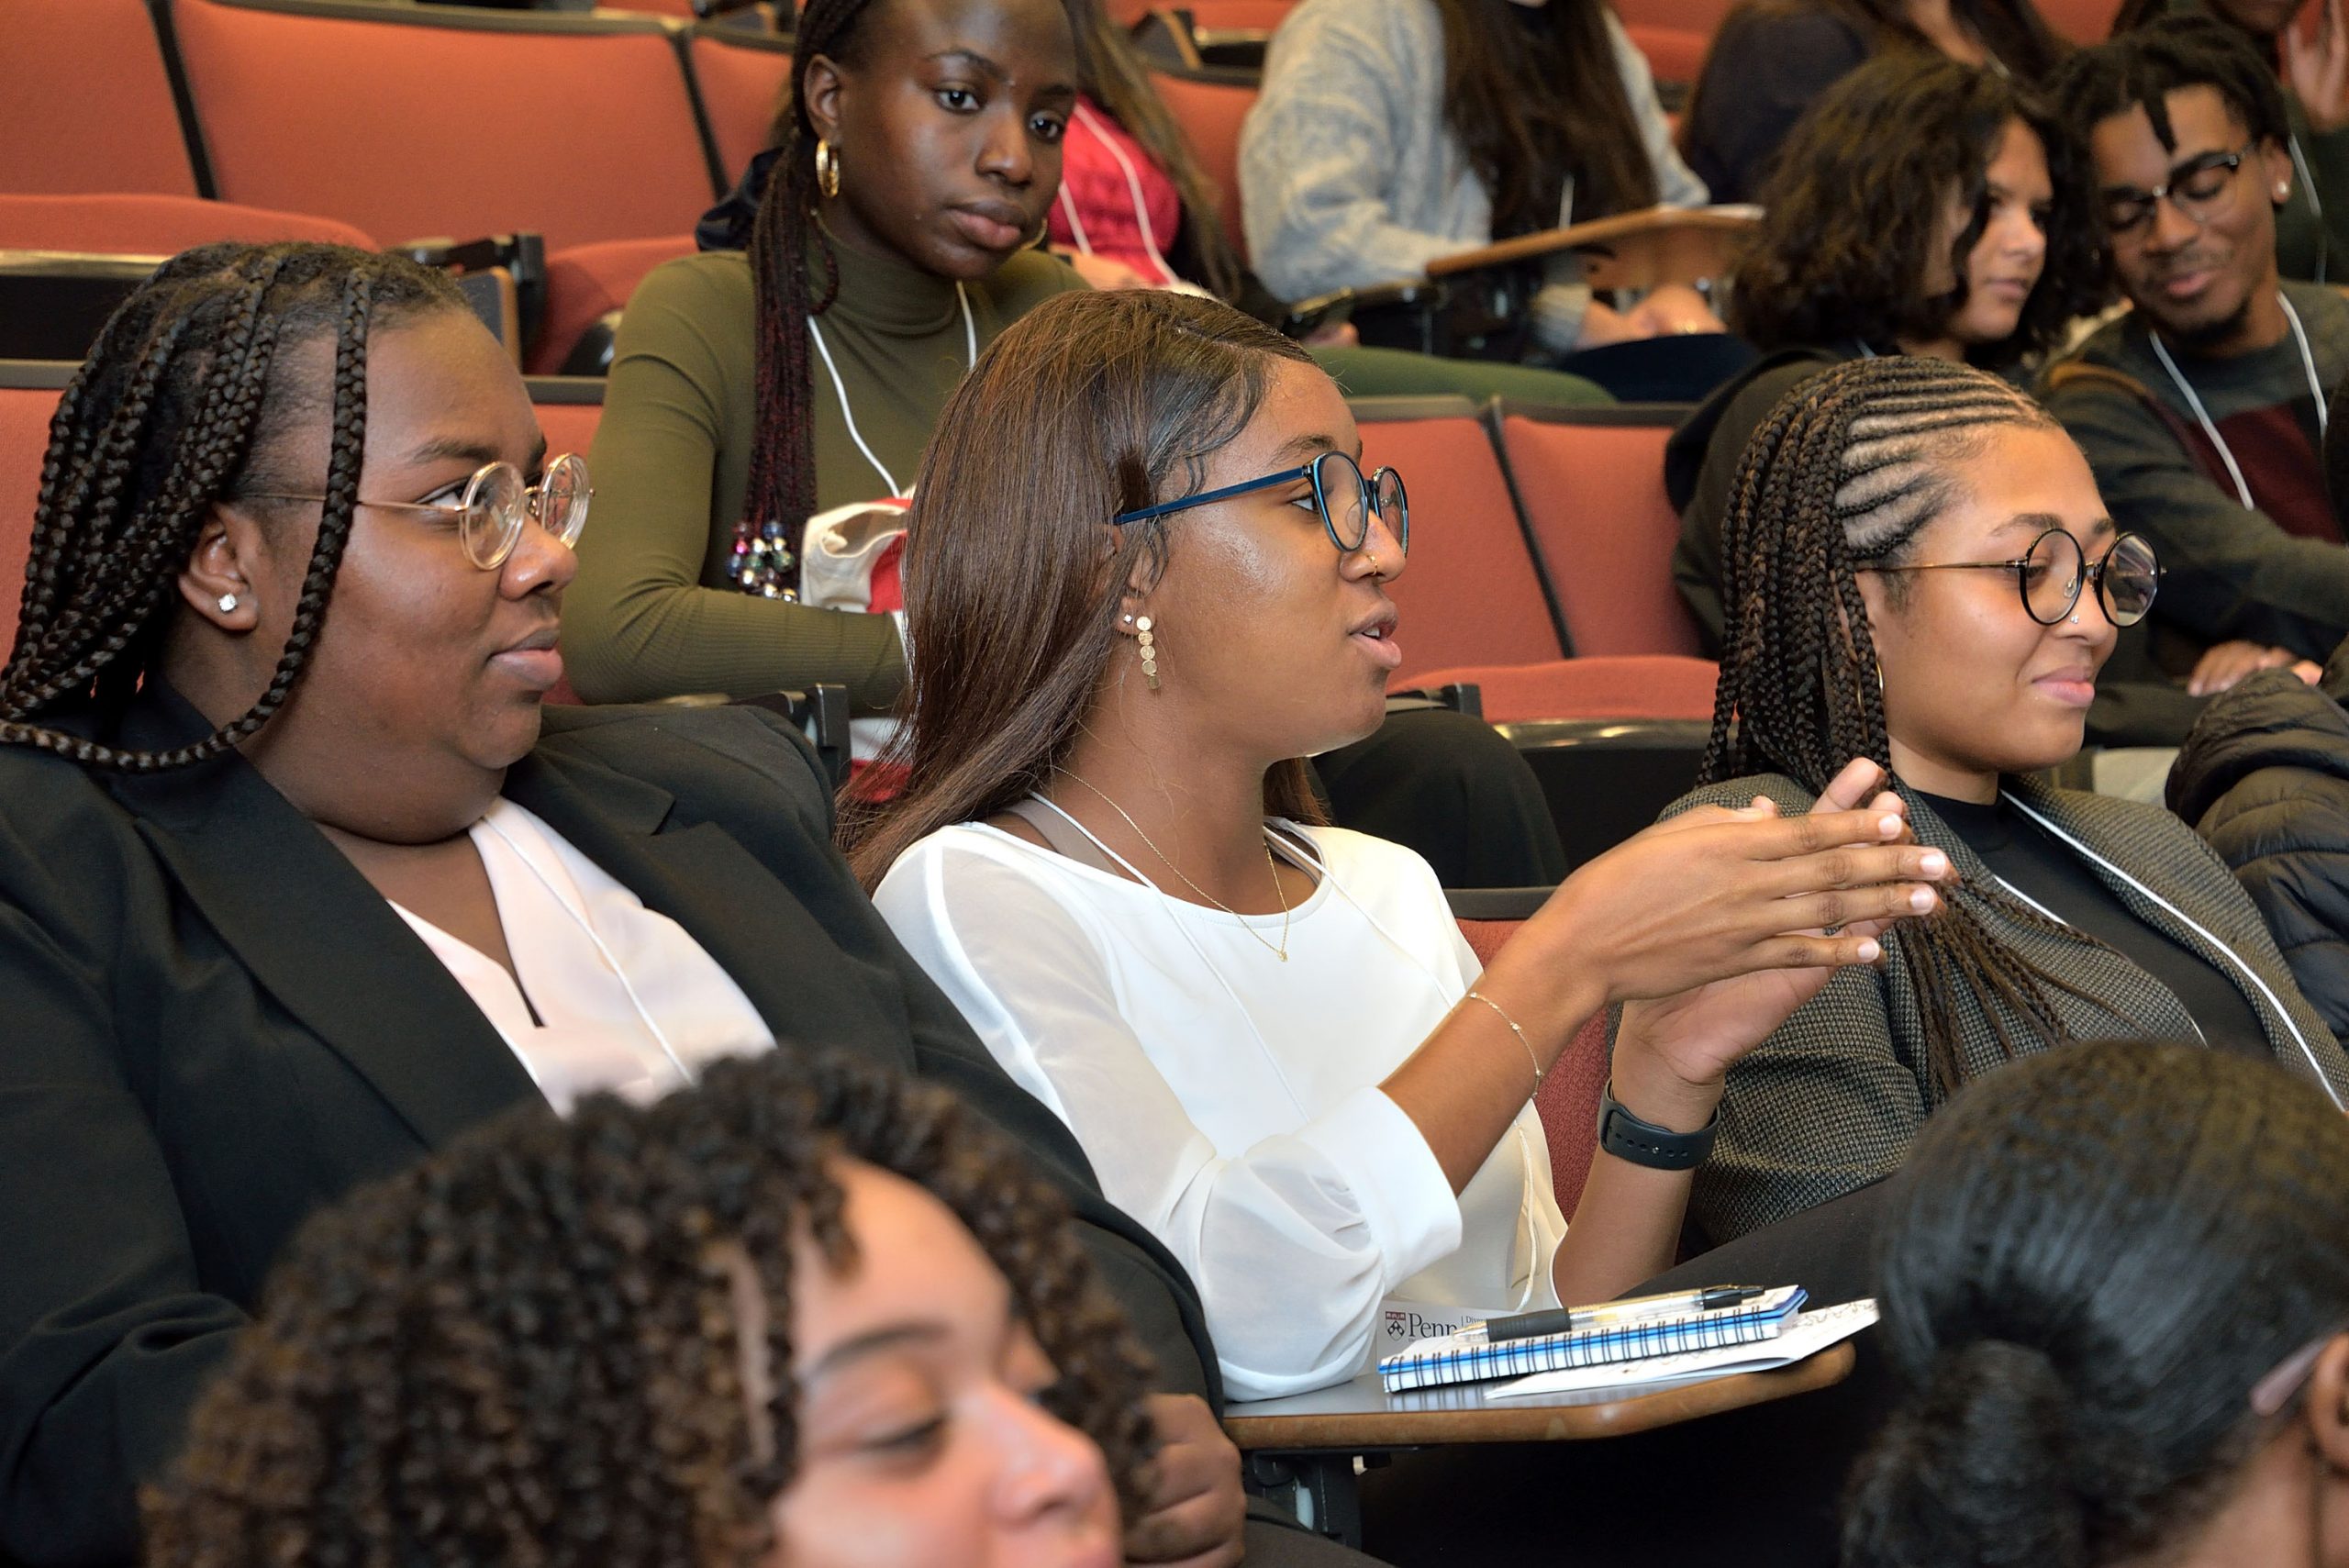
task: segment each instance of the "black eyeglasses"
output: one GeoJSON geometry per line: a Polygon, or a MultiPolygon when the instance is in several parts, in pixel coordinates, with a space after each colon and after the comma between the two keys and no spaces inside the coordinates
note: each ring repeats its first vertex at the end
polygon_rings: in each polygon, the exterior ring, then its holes
{"type": "Polygon", "coordinates": [[[2108,187],[2099,193],[2109,231],[2115,236],[2132,234],[2153,219],[2158,202],[2165,196],[2179,213],[2197,224],[2207,223],[2243,161],[2258,145],[2256,139],[2236,151],[2206,153],[2174,167],[2167,182],[2148,191],[2126,186],[2108,187]]]}
{"type": "Polygon", "coordinates": [[[1366,540],[1370,516],[1376,515],[1395,539],[1398,549],[1408,554],[1409,537],[1408,498],[1399,474],[1393,468],[1381,468],[1366,480],[1353,458],[1335,450],[1323,452],[1308,464],[1213,490],[1115,515],[1113,522],[1119,526],[1163,517],[1261,490],[1310,478],[1315,502],[1330,539],[1342,555],[1362,549],[1366,540]]]}
{"type": "Polygon", "coordinates": [[[2085,583],[2095,585],[2099,607],[2116,628],[2135,625],[2149,613],[2164,573],[2153,544],[2142,535],[2128,532],[2118,537],[2100,560],[2089,565],[2078,542],[2066,530],[2052,528],[2039,536],[2025,557],[2001,561],[1861,567],[1861,571],[1892,574],[1939,570],[1996,570],[2015,572],[2026,612],[2041,625],[2057,625],[2072,613],[2085,583]]]}

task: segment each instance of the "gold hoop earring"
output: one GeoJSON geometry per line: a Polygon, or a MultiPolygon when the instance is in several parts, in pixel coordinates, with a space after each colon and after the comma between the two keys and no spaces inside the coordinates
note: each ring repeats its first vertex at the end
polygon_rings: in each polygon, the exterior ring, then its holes
{"type": "Polygon", "coordinates": [[[1875,668],[1876,679],[1880,697],[1884,695],[1886,687],[1885,678],[1879,655],[1871,654],[1875,668]]]}
{"type": "Polygon", "coordinates": [[[1154,692],[1160,689],[1158,672],[1158,656],[1154,642],[1152,619],[1145,615],[1135,623],[1138,636],[1138,650],[1149,689],[1154,692]]]}
{"type": "Polygon", "coordinates": [[[814,153],[815,172],[819,192],[827,199],[838,197],[841,184],[841,170],[839,155],[827,139],[818,138],[814,153]]]}

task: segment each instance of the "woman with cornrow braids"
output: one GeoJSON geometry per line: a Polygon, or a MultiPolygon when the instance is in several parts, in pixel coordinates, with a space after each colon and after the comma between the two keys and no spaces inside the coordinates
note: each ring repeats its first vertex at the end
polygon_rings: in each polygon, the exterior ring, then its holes
{"type": "Polygon", "coordinates": [[[1243,1507],[1236,1456],[1213,1423],[1216,1356],[1189,1281],[1138,1225],[1108,1207],[1065,1129],[996,1069],[966,1024],[892,939],[829,842],[830,792],[806,743],[759,709],[543,709],[589,484],[577,458],[550,455],[517,371],[443,278],[401,260],[322,246],[216,245],[175,257],[121,306],[61,402],[46,462],[16,647],[0,676],[0,1559],[50,1564],[121,1563],[137,1553],[133,1496],[179,1449],[190,1405],[249,1318],[267,1268],[307,1214],[518,1104],[563,1108],[601,1089],[644,1100],[692,1081],[716,1056],[817,1038],[897,1071],[939,1077],[1021,1143],[1064,1195],[1160,1368],[1147,1409],[1163,1443],[1129,1541],[1141,1561],[1237,1554],[1243,1507]]]}
{"type": "Polygon", "coordinates": [[[2256,910],[2220,862],[2181,822],[2155,807],[2052,787],[2039,776],[2072,759],[2117,628],[2143,618],[2160,584],[2158,560],[2141,537],[2117,534],[2077,447],[2030,397],[1988,373],[1928,356],[1850,361],[1801,384],[1761,425],[1741,464],[1724,536],[1726,646],[1702,786],[1672,809],[1766,796],[1788,811],[1803,808],[1853,754],[1889,766],[1920,841],[1947,851],[1960,878],[1943,913],[1888,931],[1880,969],[1842,971],[1728,1075],[1716,1153],[1698,1176],[1691,1208],[1710,1240],[1724,1240],[1862,1187],[1897,1169],[1924,1120],[1967,1083],[2024,1054],[2089,1038],[2188,1039],[2277,1062],[2341,1102],[2349,1095],[2349,1058],[2299,993],[2256,910]]]}
{"type": "Polygon", "coordinates": [[[238,1568],[270,1562],[823,1568],[1116,1568],[1119,1506],[1138,1503],[1149,1459],[1142,1359],[1071,1230],[1064,1205],[1013,1145],[941,1091],[829,1055],[786,1050],[715,1065],[703,1084],[646,1108],[599,1094],[567,1120],[520,1111],[318,1218],[273,1274],[262,1314],[195,1412],[186,1460],[148,1507],[150,1568],[238,1568]]]}

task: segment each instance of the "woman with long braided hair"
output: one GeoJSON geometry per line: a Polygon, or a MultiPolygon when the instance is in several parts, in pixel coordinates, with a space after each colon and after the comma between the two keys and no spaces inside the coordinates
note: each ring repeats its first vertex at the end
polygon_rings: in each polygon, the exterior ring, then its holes
{"type": "Polygon", "coordinates": [[[566,648],[578,690],[591,700],[642,700],[695,691],[747,695],[819,682],[845,684],[858,713],[885,712],[904,686],[904,660],[896,619],[802,606],[804,531],[813,513],[905,495],[944,401],[982,348],[1012,320],[1053,293],[1085,286],[1063,262],[1026,247],[1040,235],[1060,177],[1060,141],[1077,96],[1078,70],[1069,20],[1058,0],[813,0],[799,12],[790,86],[751,221],[729,247],[665,264],[646,277],[624,313],[594,454],[601,484],[598,547],[584,559],[566,648]]]}
{"type": "Polygon", "coordinates": [[[1700,788],[1674,808],[1769,796],[1787,811],[1803,808],[1853,754],[1890,768],[1920,841],[1948,851],[1960,879],[1943,914],[1887,932],[1881,970],[1842,972],[1729,1074],[1716,1155],[1698,1177],[1693,1209],[1711,1239],[1725,1240],[1860,1187],[1896,1168],[1923,1120],[1965,1084],[2023,1054],[2089,1038],[2202,1038],[2213,1048],[2270,1057],[2340,1100],[2349,1094],[2349,1059],[2299,992],[2254,906],[2187,827],[2158,808],[2052,787],[2036,776],[2071,760],[2118,628],[2143,617],[2160,582],[2151,546],[2115,531],[2077,448],[2032,399],[1991,374],[1928,356],[1850,361],[1805,382],[1781,402],[1746,449],[1724,535],[1727,645],[1700,788]]]}
{"type": "Polygon", "coordinates": [[[306,1214],[518,1104],[565,1106],[598,1089],[652,1098],[726,1053],[818,1038],[900,1070],[941,1076],[1034,1153],[1073,1206],[1163,1369],[1149,1407],[1171,1454],[1138,1533],[1179,1560],[1237,1536],[1238,1462],[1213,1425],[1214,1362],[1188,1282],[1136,1225],[1105,1203],[1066,1131],[1009,1081],[885,930],[829,842],[830,792],[805,742],[760,709],[541,710],[589,488],[576,459],[549,456],[520,376],[444,279],[404,261],[324,246],[214,246],[170,261],[118,310],[60,404],[43,477],[17,641],[0,679],[0,1558],[64,1564],[122,1562],[136,1553],[134,1495],[177,1451],[197,1387],[225,1359],[272,1262],[306,1214]]]}
{"type": "Polygon", "coordinates": [[[146,1562],[156,1568],[235,1568],[273,1562],[820,1568],[1116,1568],[1119,1505],[1137,1506],[1150,1453],[1142,1359],[1069,1225],[1065,1206],[1010,1142],[942,1091],[829,1055],[790,1050],[715,1065],[703,1084],[643,1109],[608,1094],[591,1097],[568,1121],[521,1111],[318,1217],[272,1275],[259,1317],[195,1413],[186,1459],[149,1505],[146,1562]]]}

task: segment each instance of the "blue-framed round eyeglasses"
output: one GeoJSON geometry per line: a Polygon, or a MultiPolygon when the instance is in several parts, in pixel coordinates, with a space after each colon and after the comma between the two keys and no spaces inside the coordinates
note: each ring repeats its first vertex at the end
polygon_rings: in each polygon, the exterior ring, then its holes
{"type": "Polygon", "coordinates": [[[1317,506],[1329,538],[1341,554],[1361,550],[1367,539],[1370,517],[1375,514],[1406,554],[1409,546],[1408,501],[1401,477],[1393,468],[1382,467],[1366,479],[1355,461],[1341,451],[1320,452],[1310,463],[1209,491],[1117,514],[1112,522],[1120,527],[1226,500],[1242,495],[1309,478],[1317,506]]]}

